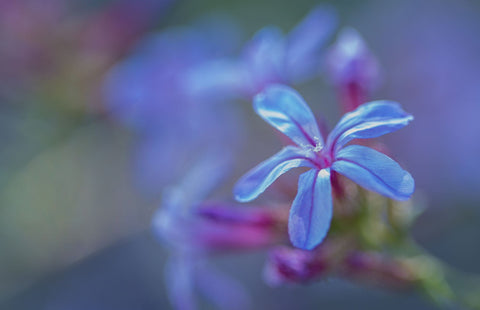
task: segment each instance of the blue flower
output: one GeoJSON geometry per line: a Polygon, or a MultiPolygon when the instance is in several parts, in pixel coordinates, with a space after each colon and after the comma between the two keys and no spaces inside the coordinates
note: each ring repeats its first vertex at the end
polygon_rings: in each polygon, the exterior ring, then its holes
{"type": "MultiPolygon", "coordinates": [[[[166,287],[171,304],[177,309],[197,309],[196,294],[197,290],[220,309],[248,309],[250,301],[248,295],[241,284],[219,271],[208,261],[209,255],[213,251],[220,248],[230,242],[235,245],[239,243],[237,239],[244,238],[245,232],[253,231],[255,227],[236,231],[237,226],[243,227],[239,224],[233,225],[231,219],[224,223],[220,220],[207,220],[213,209],[205,209],[208,214],[206,219],[201,214],[204,207],[200,203],[214,190],[224,177],[230,166],[230,159],[228,155],[218,150],[208,150],[205,154],[197,156],[197,160],[180,182],[174,186],[165,189],[161,208],[157,211],[153,220],[153,230],[165,246],[169,253],[165,267],[166,287]]],[[[228,212],[228,208],[224,208],[224,212],[228,212]]]]}
{"type": "Polygon", "coordinates": [[[414,191],[414,181],[411,175],[400,167],[395,161],[383,154],[368,147],[357,145],[344,146],[353,139],[374,138],[404,127],[414,118],[402,110],[399,104],[389,101],[375,101],[363,104],[353,111],[344,115],[324,142],[312,112],[299,94],[288,86],[272,85],[254,98],[254,107],[257,113],[271,125],[289,137],[297,146],[286,146],[277,154],[258,165],[240,179],[234,189],[235,197],[238,201],[245,202],[255,199],[282,174],[293,168],[300,167],[307,167],[312,169],[300,175],[297,195],[290,210],[289,221],[289,233],[291,241],[297,248],[312,249],[322,242],[328,231],[332,217],[332,188],[330,178],[332,170],[344,175],[365,188],[396,200],[407,200],[414,191]]]}
{"type": "Polygon", "coordinates": [[[185,83],[186,76],[190,70],[206,61],[228,54],[236,45],[238,29],[230,20],[220,16],[213,16],[196,22],[194,27],[179,27],[168,29],[160,33],[149,36],[142,41],[130,56],[112,68],[106,77],[104,85],[105,105],[110,115],[117,121],[133,130],[136,134],[133,165],[136,184],[146,195],[157,197],[161,186],[169,183],[178,175],[182,173],[183,168],[191,159],[191,154],[196,150],[223,144],[225,140],[230,140],[232,146],[242,139],[239,129],[241,122],[240,114],[234,107],[221,104],[224,100],[216,94],[200,98],[189,92],[185,83]]]}
{"type": "Polygon", "coordinates": [[[257,32],[245,46],[239,56],[235,59],[229,58],[218,59],[205,64],[192,71],[189,80],[193,92],[200,93],[216,93],[223,92],[238,97],[250,99],[270,84],[279,83],[289,84],[300,83],[313,77],[320,72],[322,57],[320,57],[322,47],[336,26],[336,17],[332,9],[324,6],[319,6],[314,9],[291,31],[285,36],[279,28],[271,26],[266,27],[257,32]]]}
{"type": "MultiPolygon", "coordinates": [[[[185,84],[185,80],[189,71],[205,62],[227,55],[237,44],[238,30],[235,24],[222,16],[213,16],[198,21],[191,27],[179,27],[171,28],[144,38],[138,45],[130,56],[114,66],[107,75],[104,84],[104,98],[106,107],[113,117],[129,127],[139,131],[153,131],[179,123],[192,109],[204,109],[206,105],[212,105],[223,100],[215,95],[208,98],[202,98],[192,97],[185,84]]],[[[199,111],[192,111],[193,119],[199,111]]]]}

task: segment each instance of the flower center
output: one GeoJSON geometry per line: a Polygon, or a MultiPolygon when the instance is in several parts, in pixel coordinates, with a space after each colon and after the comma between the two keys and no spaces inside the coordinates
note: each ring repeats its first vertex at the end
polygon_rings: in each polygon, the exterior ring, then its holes
{"type": "Polygon", "coordinates": [[[317,143],[313,149],[313,150],[315,153],[319,153],[323,148],[323,145],[319,142],[317,142],[317,143]]]}
{"type": "Polygon", "coordinates": [[[331,164],[331,157],[328,151],[319,139],[315,139],[316,144],[314,147],[313,145],[303,146],[305,147],[313,153],[312,158],[319,169],[323,169],[329,167],[331,164]]]}

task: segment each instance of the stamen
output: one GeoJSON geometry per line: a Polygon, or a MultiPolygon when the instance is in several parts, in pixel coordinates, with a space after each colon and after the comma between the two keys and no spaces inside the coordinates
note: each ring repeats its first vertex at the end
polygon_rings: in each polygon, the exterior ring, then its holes
{"type": "Polygon", "coordinates": [[[323,149],[323,145],[319,142],[320,143],[317,143],[315,147],[313,149],[314,152],[319,152],[323,149]]]}
{"type": "Polygon", "coordinates": [[[314,136],[313,139],[316,143],[315,147],[313,149],[314,152],[320,152],[323,148],[323,144],[320,138],[316,136],[314,136]]]}

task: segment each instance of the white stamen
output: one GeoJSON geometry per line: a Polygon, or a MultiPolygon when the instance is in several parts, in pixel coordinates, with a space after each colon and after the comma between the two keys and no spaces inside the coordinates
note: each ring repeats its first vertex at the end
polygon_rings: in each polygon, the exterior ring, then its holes
{"type": "Polygon", "coordinates": [[[319,152],[323,149],[323,145],[319,142],[320,143],[317,143],[315,147],[313,149],[314,152],[319,152]]]}

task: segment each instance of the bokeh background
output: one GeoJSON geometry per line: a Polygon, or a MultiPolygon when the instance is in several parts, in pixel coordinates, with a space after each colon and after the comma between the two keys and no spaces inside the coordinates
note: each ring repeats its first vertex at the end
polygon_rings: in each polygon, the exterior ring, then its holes
{"type": "MultiPolygon", "coordinates": [[[[205,15],[220,14],[238,26],[239,46],[260,28],[274,23],[287,32],[318,3],[328,3],[338,12],[339,27],[352,26],[361,33],[382,66],[382,82],[372,99],[388,98],[400,102],[416,119],[411,125],[384,140],[397,160],[412,173],[417,183],[416,202],[424,211],[414,227],[414,237],[427,250],[453,266],[468,273],[479,273],[480,237],[480,121],[480,3],[476,1],[421,0],[311,1],[258,0],[200,1],[176,0],[105,1],[54,0],[0,0],[0,232],[0,309],[168,309],[163,272],[165,253],[151,231],[151,219],[160,202],[162,189],[182,173],[160,180],[147,190],[139,184],[135,149],[141,146],[133,129],[117,121],[106,106],[103,90],[106,78],[113,68],[133,54],[140,42],[152,34],[174,27],[192,25],[205,15]]],[[[385,309],[435,309],[434,305],[415,293],[401,293],[366,287],[338,279],[328,279],[314,285],[270,288],[260,278],[265,252],[221,257],[214,263],[243,282],[254,300],[254,309],[385,309]]],[[[217,196],[232,201],[229,188],[241,174],[279,148],[279,141],[253,112],[250,104],[240,101],[234,106],[247,124],[241,134],[244,141],[231,178],[217,196]]],[[[317,114],[323,115],[329,125],[334,125],[340,115],[335,95],[327,79],[321,77],[301,86],[300,90],[317,114]]],[[[182,171],[186,169],[188,158],[196,156],[193,151],[186,159],[171,158],[171,165],[182,171]]],[[[169,141],[165,148],[183,149],[180,141],[169,141]]]]}

